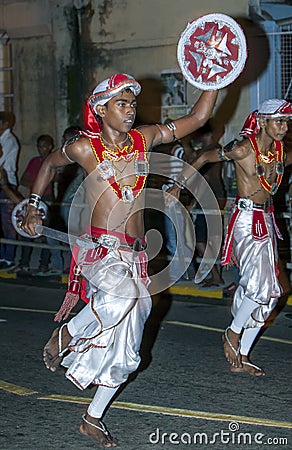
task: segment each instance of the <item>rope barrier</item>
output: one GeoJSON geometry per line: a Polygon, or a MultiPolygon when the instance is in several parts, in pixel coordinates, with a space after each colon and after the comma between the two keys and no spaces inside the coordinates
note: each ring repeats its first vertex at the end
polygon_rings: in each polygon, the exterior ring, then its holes
{"type": "Polygon", "coordinates": [[[14,240],[10,239],[0,238],[0,243],[7,244],[12,244],[16,246],[25,246],[30,247],[43,248],[54,249],[64,251],[70,251],[70,247],[65,244],[63,245],[54,245],[46,244],[43,242],[39,243],[31,241],[28,242],[20,240],[14,240]]]}

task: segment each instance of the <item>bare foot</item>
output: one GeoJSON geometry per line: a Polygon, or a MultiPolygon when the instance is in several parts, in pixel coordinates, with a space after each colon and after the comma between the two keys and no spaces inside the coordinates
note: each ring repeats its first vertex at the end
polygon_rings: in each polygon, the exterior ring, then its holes
{"type": "Polygon", "coordinates": [[[239,352],[240,348],[240,335],[232,331],[230,327],[228,327],[225,331],[224,335],[222,337],[224,351],[226,358],[230,365],[237,368],[241,368],[242,367],[241,360],[241,356],[239,352]]]}
{"type": "Polygon", "coordinates": [[[242,356],[242,367],[236,367],[230,366],[230,371],[234,373],[245,372],[249,373],[250,375],[258,377],[259,376],[265,376],[265,374],[264,370],[252,363],[251,362],[248,358],[247,356],[242,356]]]}
{"type": "Polygon", "coordinates": [[[82,416],[83,421],[80,425],[80,432],[85,435],[91,437],[97,441],[105,448],[115,447],[117,444],[117,439],[113,438],[101,420],[93,417],[87,413],[82,416]]]}
{"type": "Polygon", "coordinates": [[[55,372],[63,358],[64,354],[66,353],[67,347],[72,338],[68,331],[66,324],[65,324],[60,328],[56,328],[53,332],[49,340],[44,348],[43,355],[43,359],[47,368],[53,372],[55,372]]]}

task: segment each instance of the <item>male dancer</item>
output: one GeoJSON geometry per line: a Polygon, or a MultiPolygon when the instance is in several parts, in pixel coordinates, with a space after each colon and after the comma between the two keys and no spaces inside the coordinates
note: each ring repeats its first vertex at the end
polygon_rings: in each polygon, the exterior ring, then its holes
{"type": "Polygon", "coordinates": [[[74,267],[71,288],[57,316],[58,321],[67,317],[75,300],[80,270],[87,280],[86,293],[89,303],[72,319],[54,332],[44,349],[44,360],[47,368],[54,372],[60,363],[67,368],[66,377],[82,390],[91,384],[97,384],[98,388],[80,426],[81,433],[91,436],[105,447],[116,446],[116,440],[111,437],[101,420],[105,409],[121,385],[138,366],[140,361],[139,351],[144,325],[151,309],[151,301],[147,288],[148,283],[143,220],[143,191],[148,171],[148,150],[157,145],[174,141],[201,127],[209,118],[217,97],[217,91],[204,91],[189,114],[165,125],[144,126],[132,130],[136,113],[136,97],[142,88],[135,79],[126,74],[116,74],[105,80],[96,87],[88,101],[86,113],[86,131],[66,143],[45,160],[34,183],[23,228],[30,236],[35,234],[34,225],[40,222],[37,212],[39,201],[47,185],[53,177],[58,167],[77,162],[88,174],[87,194],[92,209],[91,226],[88,232],[96,243],[95,250],[80,250],[74,267]]]}
{"type": "Polygon", "coordinates": [[[241,133],[245,138],[227,153],[222,149],[214,151],[206,151],[193,162],[192,166],[183,171],[173,188],[168,191],[177,198],[181,187],[194,172],[193,168],[198,169],[208,162],[228,161],[233,160],[235,164],[238,190],[238,195],[229,224],[223,252],[222,265],[227,264],[232,260],[238,264],[240,272],[240,278],[239,285],[235,293],[232,308],[234,319],[223,335],[224,352],[229,363],[231,372],[246,372],[255,376],[260,376],[266,373],[250,361],[249,354],[252,346],[261,328],[276,305],[278,299],[281,295],[281,287],[278,280],[276,233],[280,238],[279,231],[274,220],[272,196],[276,193],[283,177],[284,167],[292,163],[292,153],[284,153],[282,142],[288,130],[288,122],[292,114],[292,105],[285,100],[271,99],[263,102],[258,111],[251,113],[245,123],[241,133]]]}

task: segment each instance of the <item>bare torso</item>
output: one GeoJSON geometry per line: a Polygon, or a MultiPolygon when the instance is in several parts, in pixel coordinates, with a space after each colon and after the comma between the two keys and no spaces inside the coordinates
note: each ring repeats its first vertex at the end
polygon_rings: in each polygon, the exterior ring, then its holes
{"type": "MultiPolygon", "coordinates": [[[[256,172],[256,155],[249,140],[245,139],[241,145],[242,151],[244,151],[246,156],[242,159],[234,160],[236,172],[238,191],[239,196],[242,197],[249,198],[255,202],[262,204],[272,196],[261,186],[260,180],[256,172]]],[[[265,174],[265,178],[271,186],[275,181],[277,176],[275,168],[276,164],[276,160],[268,164],[263,163],[265,174]]]]}
{"type": "MultiPolygon", "coordinates": [[[[135,201],[130,203],[124,203],[116,194],[108,181],[101,180],[96,169],[98,162],[91,147],[89,139],[82,137],[75,142],[66,145],[66,155],[59,149],[48,156],[41,167],[32,189],[35,196],[41,197],[47,184],[52,180],[58,167],[68,165],[70,161],[78,163],[85,171],[89,175],[86,188],[87,199],[90,204],[92,213],[90,222],[92,226],[112,230],[121,231],[133,237],[143,237],[144,233],[143,218],[144,194],[136,195],[135,201]]],[[[218,91],[204,91],[201,95],[189,114],[174,121],[173,126],[163,125],[147,125],[139,127],[139,131],[143,134],[147,151],[162,143],[169,143],[188,135],[205,124],[210,115],[218,95],[218,91]]],[[[118,146],[127,144],[125,139],[133,126],[136,114],[136,97],[130,89],[125,89],[113,97],[105,104],[96,104],[95,112],[102,122],[102,136],[107,145],[114,149],[118,146]]],[[[128,162],[124,168],[124,159],[119,162],[114,161],[116,172],[116,176],[121,188],[127,185],[131,187],[135,184],[136,175],[133,169],[133,162],[128,162]]],[[[31,199],[21,228],[31,235],[35,234],[34,225],[42,221],[36,213],[36,201],[31,199]]]]}
{"type": "MultiPolygon", "coordinates": [[[[247,139],[245,142],[245,147],[247,151],[247,156],[243,159],[234,161],[236,169],[237,184],[238,188],[238,193],[240,197],[250,198],[254,201],[258,203],[264,203],[270,196],[270,194],[262,189],[260,181],[256,173],[255,168],[255,154],[249,141],[247,139]]],[[[270,181],[273,182],[275,178],[275,170],[270,181]]]]}
{"type": "MultiPolygon", "coordinates": [[[[96,168],[98,164],[91,147],[88,138],[81,138],[77,145],[82,146],[82,157],[79,163],[85,170],[89,176],[85,180],[84,184],[86,191],[86,201],[89,202],[91,211],[91,226],[97,227],[114,231],[118,231],[129,235],[129,236],[142,238],[144,234],[143,207],[144,201],[144,193],[138,196],[133,203],[126,203],[120,200],[108,181],[102,179],[96,168]]],[[[116,173],[116,179],[120,186],[133,186],[135,182],[136,178],[134,170],[134,160],[127,162],[123,159],[117,162],[113,162],[116,173]]]]}

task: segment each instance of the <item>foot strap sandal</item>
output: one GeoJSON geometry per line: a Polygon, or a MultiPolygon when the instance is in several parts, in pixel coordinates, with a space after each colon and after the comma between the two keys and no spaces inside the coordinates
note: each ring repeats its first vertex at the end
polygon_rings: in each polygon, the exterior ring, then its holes
{"type": "Polygon", "coordinates": [[[259,367],[252,363],[244,361],[242,361],[242,364],[245,365],[249,366],[261,372],[264,372],[262,368],[259,367]]]}
{"type": "Polygon", "coordinates": [[[62,350],[62,332],[63,328],[68,324],[65,323],[60,327],[58,335],[58,351],[59,349],[58,355],[59,357],[63,357],[63,356],[66,352],[68,349],[68,347],[67,347],[62,350]]]}
{"type": "Polygon", "coordinates": [[[240,352],[240,340],[238,343],[238,349],[236,350],[233,346],[228,336],[228,330],[232,329],[229,327],[225,330],[224,334],[224,338],[225,336],[226,341],[231,349],[234,353],[237,358],[240,352]]]}
{"type": "Polygon", "coordinates": [[[101,431],[107,436],[109,436],[109,433],[107,429],[101,420],[99,420],[100,427],[95,424],[91,422],[86,419],[85,414],[82,415],[82,420],[89,425],[101,431]]]}

